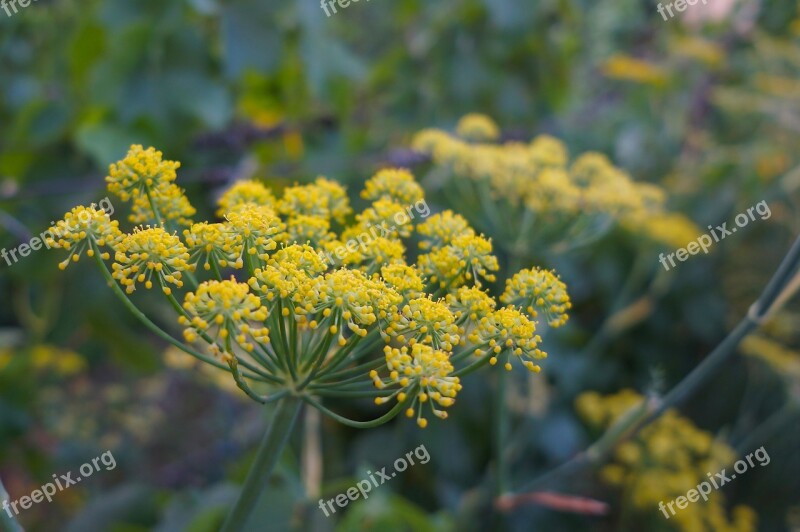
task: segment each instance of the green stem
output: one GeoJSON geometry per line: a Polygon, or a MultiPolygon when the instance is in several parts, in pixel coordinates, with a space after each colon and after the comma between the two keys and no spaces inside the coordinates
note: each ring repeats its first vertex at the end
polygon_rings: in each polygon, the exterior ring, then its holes
{"type": "MultiPolygon", "coordinates": [[[[312,406],[319,410],[324,414],[345,425],[356,428],[373,428],[381,425],[393,419],[404,407],[408,401],[398,402],[392,409],[382,416],[373,420],[364,422],[352,420],[336,413],[325,407],[318,401],[309,396],[303,396],[303,399],[312,406]]],[[[408,393],[408,397],[414,397],[418,390],[418,387],[412,386],[408,393]]]]}
{"type": "MultiPolygon", "coordinates": [[[[4,532],[23,532],[23,529],[10,513],[0,508],[0,529],[4,532]]],[[[4,487],[1,478],[0,481],[0,504],[5,501],[8,501],[10,497],[4,487]]]]}
{"type": "Polygon", "coordinates": [[[495,395],[495,412],[494,441],[495,449],[496,487],[496,494],[501,495],[508,490],[508,481],[506,467],[505,449],[504,445],[507,440],[508,429],[509,425],[509,413],[506,406],[506,397],[507,371],[502,368],[498,368],[499,372],[497,378],[497,387],[495,395]]]}
{"type": "MultiPolygon", "coordinates": [[[[115,294],[121,301],[125,307],[149,329],[158,336],[176,347],[202,361],[229,372],[230,368],[223,363],[206,356],[188,347],[161,329],[141,312],[128,298],[114,279],[100,256],[100,250],[96,243],[92,241],[92,247],[94,251],[94,257],[99,266],[104,277],[115,294]]],[[[260,377],[251,377],[257,380],[264,380],[260,377]]]]}
{"type": "Polygon", "coordinates": [[[649,401],[645,400],[639,408],[639,414],[628,416],[610,428],[596,443],[567,462],[548,472],[516,491],[530,491],[545,485],[551,485],[553,480],[580,470],[584,467],[599,462],[612,449],[621,438],[638,431],[657,419],[665,410],[676,406],[689,397],[714,374],[715,370],[734,354],[739,343],[747,334],[759,327],[765,318],[788,300],[794,287],[790,286],[800,263],[800,237],[794,243],[759,298],[752,306],[748,314],[724,340],[691,372],[662,399],[655,408],[648,408],[649,401]]]}
{"type": "Polygon", "coordinates": [[[272,421],[264,436],[257,452],[255,460],[250,469],[237,502],[221,528],[221,532],[239,532],[244,528],[252,511],[272,473],[288,441],[295,423],[298,417],[303,403],[298,397],[290,396],[284,398],[278,402],[272,421]]]}

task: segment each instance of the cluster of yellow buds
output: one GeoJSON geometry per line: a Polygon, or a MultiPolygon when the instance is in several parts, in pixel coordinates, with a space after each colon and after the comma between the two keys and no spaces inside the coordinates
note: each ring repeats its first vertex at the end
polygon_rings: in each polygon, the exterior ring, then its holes
{"type": "MultiPolygon", "coordinates": [[[[447,176],[444,187],[448,197],[470,215],[470,221],[481,229],[494,236],[515,255],[531,256],[540,244],[563,244],[573,246],[599,238],[617,222],[621,227],[637,236],[661,245],[670,245],[700,231],[685,216],[667,212],[666,195],[660,187],[646,183],[637,183],[600,153],[590,152],[581,155],[570,162],[566,145],[551,136],[541,135],[526,143],[499,141],[499,128],[488,116],[471,114],[460,119],[454,134],[438,129],[424,129],[414,137],[411,147],[431,158],[436,176],[447,176]],[[680,223],[681,236],[670,235],[661,230],[664,218],[680,223]]],[[[437,223],[446,229],[453,222],[443,219],[437,223]]]]}
{"type": "MultiPolygon", "coordinates": [[[[734,508],[730,519],[726,516],[724,496],[717,490],[712,491],[701,504],[692,504],[676,513],[666,521],[658,511],[659,503],[668,502],[686,494],[689,489],[731,464],[736,458],[735,452],[727,444],[715,440],[711,434],[698,428],[688,419],[680,415],[674,410],[669,410],[630,439],[625,440],[614,449],[613,458],[600,472],[604,482],[621,490],[628,499],[626,503],[637,511],[644,521],[652,519],[672,530],[684,531],[705,530],[722,530],[734,532],[749,532],[757,529],[755,512],[750,507],[740,506],[734,508]]],[[[642,403],[644,398],[633,390],[625,389],[615,394],[602,396],[595,392],[585,392],[576,399],[576,411],[594,429],[604,430],[642,403]]]]}
{"type": "MultiPolygon", "coordinates": [[[[480,368],[516,358],[531,371],[540,371],[534,361],[545,357],[538,332],[540,313],[553,328],[564,323],[570,304],[565,285],[552,272],[536,269],[520,271],[508,284],[501,309],[491,291],[499,266],[491,240],[477,233],[464,218],[449,210],[432,216],[421,187],[406,169],[382,169],[366,182],[361,197],[371,202],[361,213],[353,213],[345,188],[321,176],[310,184],[287,187],[278,195],[261,181],[235,183],[219,200],[218,220],[192,222],[193,209],[174,182],[179,163],[163,160],[161,152],[135,145],[123,160],[111,166],[107,180],[111,191],[132,204],[134,222],[148,224],[123,235],[105,212],[80,207],[67,215],[61,227],[86,210],[86,222],[59,240],[59,246],[71,251],[88,248],[117,294],[146,324],[186,352],[230,372],[239,388],[262,403],[281,393],[297,395],[343,422],[359,426],[372,422],[349,420],[329,411],[317,399],[329,397],[372,398],[379,405],[395,400],[395,407],[373,422],[384,422],[403,410],[422,427],[427,426],[426,409],[443,419],[461,387],[461,377],[480,368]],[[170,336],[137,310],[129,298],[139,283],[148,288],[159,285],[183,329],[184,343],[170,336]],[[407,261],[407,250],[415,241],[421,250],[415,265],[407,261]]],[[[470,138],[494,138],[497,132],[475,116],[461,125],[470,138]]]]}

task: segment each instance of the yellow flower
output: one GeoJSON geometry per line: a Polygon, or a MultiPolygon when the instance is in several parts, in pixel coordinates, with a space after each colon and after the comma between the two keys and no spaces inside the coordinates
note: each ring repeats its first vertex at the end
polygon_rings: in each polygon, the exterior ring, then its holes
{"type": "MultiPolygon", "coordinates": [[[[674,410],[669,410],[661,416],[615,448],[612,461],[601,470],[601,478],[607,483],[619,488],[624,498],[623,504],[628,505],[645,520],[652,515],[658,505],[686,495],[688,490],[707,480],[707,473],[722,470],[737,458],[731,447],[713,439],[712,435],[699,429],[689,420],[681,416],[674,410]]],[[[756,531],[754,512],[746,507],[734,508],[731,520],[726,515],[723,493],[715,490],[700,504],[694,504],[670,516],[670,528],[688,532],[696,530],[731,530],[756,531]]],[[[576,409],[581,417],[597,428],[607,429],[633,408],[637,408],[645,399],[634,391],[625,389],[618,393],[602,397],[594,391],[581,394],[576,401],[576,409]]]]}
{"type": "Polygon", "coordinates": [[[438,283],[440,287],[454,290],[468,282],[472,282],[477,286],[481,286],[481,278],[493,283],[496,278],[491,272],[500,269],[497,259],[492,253],[492,245],[490,240],[474,235],[465,235],[454,238],[451,244],[425,255],[420,256],[418,260],[420,268],[434,283],[438,283]]]}
{"type": "Polygon", "coordinates": [[[459,324],[469,321],[473,323],[477,323],[482,319],[488,316],[496,308],[496,301],[484,291],[477,287],[461,287],[454,293],[447,294],[446,298],[449,306],[455,311],[456,319],[459,324]]]}
{"type": "Polygon", "coordinates": [[[285,238],[285,226],[271,208],[250,204],[246,204],[226,214],[226,232],[231,235],[238,235],[242,238],[243,253],[252,256],[257,256],[263,259],[267,257],[269,252],[275,250],[279,242],[285,238]]]}
{"type": "Polygon", "coordinates": [[[180,167],[180,163],[175,161],[166,161],[162,159],[163,153],[151,147],[145,150],[141,145],[132,145],[126,157],[116,163],[110,165],[109,174],[106,178],[109,191],[117,195],[124,201],[137,198],[153,192],[156,188],[173,182],[176,178],[176,170],[180,167]]]}
{"type": "Polygon", "coordinates": [[[476,113],[472,113],[464,116],[460,119],[456,127],[456,133],[461,137],[468,140],[477,141],[494,141],[498,139],[500,135],[499,128],[492,119],[485,115],[476,113]]]}
{"type": "Polygon", "coordinates": [[[567,311],[571,308],[571,302],[565,285],[554,272],[535,268],[522,270],[506,281],[506,289],[500,299],[503,303],[517,306],[523,309],[535,319],[540,311],[544,314],[549,325],[556,328],[565,324],[568,319],[567,311]]]}
{"type": "Polygon", "coordinates": [[[345,220],[352,212],[347,194],[345,188],[337,182],[319,176],[314,183],[315,190],[321,197],[325,199],[326,206],[329,213],[328,216],[340,224],[344,224],[345,220]]]}
{"type": "Polygon", "coordinates": [[[347,341],[343,334],[345,329],[349,329],[354,335],[361,337],[366,336],[368,327],[376,323],[379,316],[387,315],[398,302],[402,301],[402,297],[383,283],[367,277],[359,270],[340,269],[311,280],[297,293],[297,302],[304,302],[303,309],[298,308],[298,313],[311,314],[322,314],[330,333],[338,336],[339,346],[345,345],[347,341]]]}
{"type": "Polygon", "coordinates": [[[216,215],[223,218],[226,213],[232,212],[245,205],[251,204],[275,208],[276,200],[272,193],[268,188],[258,181],[252,180],[238,181],[222,195],[218,201],[219,208],[216,215]]]}
{"type": "Polygon", "coordinates": [[[464,236],[473,236],[474,232],[465,218],[449,210],[431,216],[424,222],[417,227],[417,233],[424,238],[420,243],[420,249],[430,249],[448,245],[457,237],[464,236]]]}
{"type": "Polygon", "coordinates": [[[288,216],[296,216],[300,215],[313,216],[336,220],[342,224],[351,211],[345,189],[337,183],[320,177],[312,184],[295,186],[286,188],[282,198],[278,203],[279,212],[288,216]]]}
{"type": "Polygon", "coordinates": [[[497,310],[480,319],[477,327],[469,338],[472,343],[481,346],[476,349],[475,356],[489,355],[489,363],[494,365],[505,355],[505,369],[509,371],[513,368],[509,357],[514,354],[529,371],[538,372],[542,369],[532,361],[547,357],[546,353],[538,348],[541,339],[536,333],[536,324],[516,309],[509,306],[497,310]]]}
{"type": "Polygon", "coordinates": [[[376,201],[381,199],[407,206],[423,200],[424,194],[422,188],[418,185],[413,176],[410,172],[404,169],[387,168],[379,171],[365,183],[365,187],[361,194],[362,198],[373,201],[376,201]]]}
{"type": "Polygon", "coordinates": [[[447,413],[436,408],[435,404],[444,407],[452,406],[461,387],[459,378],[452,376],[454,370],[447,353],[424,344],[417,343],[412,346],[410,352],[407,346],[399,348],[385,347],[386,364],[390,373],[388,380],[383,380],[375,369],[369,372],[374,384],[378,389],[396,385],[400,387],[395,393],[388,397],[376,397],[376,404],[382,404],[395,397],[401,402],[407,401],[407,391],[411,389],[418,390],[412,398],[411,404],[406,411],[407,417],[413,417],[416,413],[418,425],[422,428],[427,427],[427,421],[423,416],[424,405],[428,402],[434,415],[442,419],[447,418],[447,413]]]}
{"type": "MultiPolygon", "coordinates": [[[[152,288],[153,284],[151,278],[154,273],[163,281],[174,285],[179,288],[183,286],[182,277],[182,271],[193,271],[193,267],[188,263],[190,256],[187,249],[177,236],[169,234],[160,227],[152,227],[144,229],[137,229],[131,234],[127,234],[115,247],[115,261],[112,266],[113,272],[113,277],[126,287],[126,293],[132,293],[135,289],[136,282],[144,283],[147,289],[152,288]]],[[[170,289],[165,286],[164,291],[169,295],[170,289]]]]}
{"type": "Polygon", "coordinates": [[[195,292],[191,292],[186,295],[183,307],[189,317],[183,316],[179,317],[179,323],[185,326],[184,336],[188,342],[195,342],[200,334],[210,336],[212,329],[216,330],[215,340],[224,341],[227,355],[235,355],[226,348],[229,342],[234,341],[246,351],[253,351],[254,345],[248,339],[263,343],[269,342],[269,331],[266,327],[250,325],[252,322],[263,323],[268,315],[267,309],[262,305],[259,297],[251,293],[247,284],[239,283],[233,279],[224,281],[208,281],[200,284],[195,292]]]}
{"type": "MultiPolygon", "coordinates": [[[[64,219],[59,221],[47,232],[51,235],[45,241],[48,247],[70,251],[70,257],[59,264],[60,269],[65,269],[71,260],[77,262],[85,249],[88,256],[92,257],[95,253],[91,248],[91,242],[95,243],[101,248],[106,246],[113,248],[122,237],[122,234],[118,228],[118,221],[111,219],[108,213],[93,206],[87,207],[79,206],[66,213],[64,219]]],[[[101,258],[107,260],[111,257],[105,251],[101,258]]]]}
{"type": "Polygon", "coordinates": [[[330,231],[330,221],[326,218],[320,216],[302,215],[296,215],[287,219],[286,229],[288,241],[298,243],[309,243],[313,245],[319,245],[319,243],[332,240],[334,235],[330,231]]]}
{"type": "Polygon", "coordinates": [[[267,301],[272,302],[279,298],[286,299],[304,289],[311,278],[316,277],[327,269],[318,252],[312,246],[295,244],[279,250],[270,259],[265,268],[255,270],[254,277],[247,282],[254,290],[263,294],[267,301]]]}
{"type": "Polygon", "coordinates": [[[422,295],[424,288],[424,282],[421,274],[417,268],[401,263],[394,263],[381,266],[380,275],[386,283],[408,299],[415,299],[422,295]]]}
{"type": "Polygon", "coordinates": [[[569,155],[567,148],[563,142],[556,138],[548,135],[539,135],[530,142],[529,150],[530,155],[538,167],[546,168],[550,167],[557,168],[562,168],[567,165],[569,155]]]}
{"type": "Polygon", "coordinates": [[[672,249],[685,247],[691,242],[695,241],[700,235],[700,229],[688,218],[684,215],[679,213],[638,213],[622,220],[622,227],[634,235],[638,235],[659,245],[666,246],[672,249]]]}
{"type": "Polygon", "coordinates": [[[400,342],[412,345],[418,342],[424,343],[438,349],[452,351],[454,345],[458,345],[460,339],[458,326],[455,322],[455,316],[443,301],[434,301],[428,297],[420,297],[410,301],[392,315],[386,328],[386,333],[400,342]]]}
{"type": "Polygon", "coordinates": [[[405,246],[398,240],[379,237],[367,241],[361,253],[362,263],[362,268],[368,273],[372,273],[377,272],[382,265],[393,264],[402,264],[405,251],[405,246]]]}
{"type": "Polygon", "coordinates": [[[414,226],[412,220],[404,206],[392,200],[386,199],[379,199],[361,213],[356,216],[357,223],[364,231],[368,231],[372,227],[382,227],[389,231],[394,235],[404,238],[410,237],[414,226]]]}
{"type": "Polygon", "coordinates": [[[184,239],[190,252],[192,265],[202,261],[205,270],[211,270],[211,264],[215,263],[224,268],[229,266],[235,268],[242,268],[243,262],[241,258],[243,245],[241,235],[228,232],[224,224],[203,222],[192,225],[190,229],[184,230],[184,239]]]}

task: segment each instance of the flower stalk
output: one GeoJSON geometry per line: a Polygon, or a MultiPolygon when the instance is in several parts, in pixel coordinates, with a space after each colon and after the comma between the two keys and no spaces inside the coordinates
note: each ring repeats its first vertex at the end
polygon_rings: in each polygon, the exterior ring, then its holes
{"type": "Polygon", "coordinates": [[[239,498],[221,528],[221,532],[237,532],[243,529],[287,444],[301,410],[303,403],[298,397],[289,395],[278,401],[272,420],[260,444],[241,491],[239,498]]]}

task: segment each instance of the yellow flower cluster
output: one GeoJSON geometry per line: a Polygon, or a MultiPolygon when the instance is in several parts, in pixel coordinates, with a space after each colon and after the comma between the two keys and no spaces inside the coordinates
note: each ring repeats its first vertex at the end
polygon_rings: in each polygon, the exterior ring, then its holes
{"type": "Polygon", "coordinates": [[[536,334],[536,324],[524,314],[514,307],[508,306],[492,312],[480,319],[477,326],[470,339],[473,343],[486,347],[476,349],[475,356],[481,356],[488,353],[490,364],[495,365],[501,357],[505,359],[504,367],[508,371],[512,370],[511,355],[515,356],[529,371],[538,373],[541,369],[533,360],[543,359],[548,355],[537,347],[541,341],[541,337],[536,334]]]}
{"type": "MultiPolygon", "coordinates": [[[[150,227],[143,229],[137,229],[133,233],[125,235],[115,247],[113,270],[113,277],[126,287],[126,293],[134,293],[136,282],[143,283],[147,289],[152,288],[153,284],[151,279],[154,273],[163,282],[172,284],[179,288],[183,287],[182,272],[195,269],[188,262],[191,257],[186,247],[177,236],[169,234],[160,227],[150,227]]],[[[164,285],[163,289],[166,294],[171,294],[171,289],[164,285]]]]}
{"type": "Polygon", "coordinates": [[[263,260],[267,258],[270,252],[275,250],[278,246],[278,242],[284,240],[285,226],[273,210],[268,207],[251,204],[245,204],[233,211],[226,214],[226,232],[236,239],[241,239],[242,247],[242,255],[252,257],[256,256],[263,260]]]}
{"type": "MultiPolygon", "coordinates": [[[[564,286],[551,271],[524,270],[513,279],[501,309],[481,284],[494,281],[499,265],[490,239],[479,236],[464,218],[448,210],[418,222],[429,214],[422,189],[408,170],[382,169],[367,181],[361,196],[371,203],[354,217],[344,187],[321,176],[310,184],[287,187],[278,198],[263,184],[251,180],[233,185],[219,200],[219,221],[192,223],[178,235],[161,226],[148,226],[123,235],[103,211],[80,207],[58,224],[69,224],[78,213],[88,212],[91,217],[59,242],[71,252],[77,243],[87,241],[114,252],[110,276],[130,295],[141,282],[147,289],[158,283],[177,314],[187,342],[207,342],[212,358],[186,345],[184,351],[219,367],[228,366],[238,387],[258,402],[267,400],[251,387],[270,387],[307,398],[344,396],[373,397],[379,405],[395,397],[399,402],[389,414],[405,411],[424,428],[426,402],[441,419],[461,388],[460,377],[483,366],[516,357],[532,372],[540,368],[531,361],[546,356],[539,348],[536,308],[552,323],[564,323],[570,302],[564,286]],[[418,240],[422,252],[415,264],[407,262],[407,245],[418,240]],[[179,299],[172,290],[185,289],[179,299]]],[[[134,146],[124,160],[110,166],[109,188],[132,202],[136,219],[188,222],[188,202],[174,182],[178,164],[163,160],[159,151],[134,146]],[[175,195],[157,191],[166,184],[174,188],[175,195]]],[[[463,123],[465,135],[492,137],[495,133],[478,119],[463,123]]],[[[549,159],[558,160],[557,149],[543,141],[538,147],[549,159]]],[[[128,298],[116,285],[119,297],[128,298]]]]}
{"type": "MultiPolygon", "coordinates": [[[[685,494],[699,483],[707,479],[707,474],[719,471],[735,460],[735,452],[725,444],[714,440],[710,433],[698,429],[691,421],[669,409],[665,414],[643,429],[632,438],[624,441],[616,447],[611,463],[601,470],[602,479],[610,485],[620,488],[628,499],[626,503],[637,509],[644,519],[657,513],[659,502],[667,502],[685,494]]],[[[652,518],[676,530],[688,531],[718,530],[736,532],[756,531],[756,516],[752,509],[742,506],[735,508],[730,519],[726,515],[723,495],[715,489],[702,504],[692,504],[673,515],[666,522],[660,514],[652,518]]],[[[586,392],[576,399],[576,409],[579,415],[595,428],[604,430],[644,400],[633,390],[623,390],[617,394],[601,396],[595,392],[586,392]]]]}
{"type": "Polygon", "coordinates": [[[522,270],[506,281],[506,289],[500,299],[503,303],[516,305],[524,309],[535,319],[540,311],[546,316],[549,325],[556,328],[565,324],[568,320],[567,311],[572,307],[565,285],[554,272],[534,268],[522,270]]]}
{"type": "Polygon", "coordinates": [[[379,171],[370,179],[365,183],[365,187],[361,194],[362,198],[372,201],[382,200],[387,200],[404,206],[416,203],[424,198],[424,193],[422,189],[416,181],[411,173],[404,169],[399,169],[387,168],[379,171]]]}
{"type": "Polygon", "coordinates": [[[429,403],[433,414],[442,419],[447,419],[447,413],[434,407],[434,403],[446,408],[454,404],[456,395],[461,388],[460,379],[451,375],[454,371],[447,352],[417,342],[410,349],[406,345],[399,348],[385,347],[386,364],[390,372],[388,380],[382,380],[374,369],[369,374],[377,388],[382,389],[395,383],[401,387],[392,396],[375,398],[376,404],[383,404],[395,396],[400,403],[407,401],[407,394],[399,390],[409,389],[418,390],[412,398],[411,404],[406,410],[407,417],[414,417],[416,412],[418,425],[423,428],[427,425],[427,421],[422,415],[422,405],[429,403]]]}
{"type": "MultiPolygon", "coordinates": [[[[437,175],[447,175],[447,192],[460,203],[473,202],[475,208],[467,210],[475,213],[470,219],[488,233],[495,235],[506,234],[509,246],[516,240],[534,242],[527,233],[551,240],[569,235],[577,242],[594,232],[602,234],[613,222],[620,222],[623,228],[638,235],[642,233],[672,246],[678,238],[659,229],[667,216],[666,195],[661,188],[651,184],[634,182],[628,174],[611,163],[605,155],[593,152],[583,153],[570,163],[567,149],[561,141],[546,135],[540,135],[528,143],[518,142],[495,143],[488,139],[469,141],[462,139],[462,133],[451,134],[441,130],[427,129],[418,133],[411,142],[414,149],[431,157],[437,175]]],[[[459,217],[443,217],[431,223],[424,234],[433,241],[464,228],[459,217]]],[[[681,237],[700,232],[684,217],[670,215],[668,221],[680,220],[681,237]]],[[[491,120],[470,115],[469,120],[465,117],[456,129],[461,130],[464,122],[472,124],[491,120]]]]}
{"type": "Polygon", "coordinates": [[[180,188],[175,185],[176,171],[180,166],[180,162],[163,160],[163,154],[152,147],[145,149],[140,145],[132,145],[125,158],[111,165],[106,180],[109,191],[117,195],[124,201],[133,200],[132,213],[129,218],[132,223],[139,224],[174,220],[181,225],[191,225],[190,217],[196,212],[180,188]],[[158,218],[161,213],[164,218],[158,218]]]}
{"type": "Polygon", "coordinates": [[[184,239],[191,256],[191,262],[195,264],[202,263],[205,270],[211,270],[214,263],[223,268],[230,266],[234,268],[242,268],[243,262],[241,258],[243,249],[243,240],[241,235],[229,231],[225,224],[202,222],[194,224],[183,232],[184,239]]]}
{"type": "Polygon", "coordinates": [[[294,216],[303,215],[337,221],[339,223],[343,223],[352,210],[349,205],[349,200],[343,187],[335,182],[319,177],[313,184],[296,186],[285,189],[283,197],[278,203],[278,209],[281,214],[294,216]]]}
{"type": "Polygon", "coordinates": [[[499,270],[498,260],[492,253],[492,245],[490,240],[471,234],[455,237],[451,243],[419,257],[419,266],[423,273],[442,288],[455,289],[464,285],[469,282],[474,282],[477,286],[481,285],[481,278],[493,283],[497,278],[490,272],[499,270]]]}
{"type": "Polygon", "coordinates": [[[224,217],[226,213],[232,212],[243,205],[252,204],[274,208],[276,204],[276,198],[268,188],[258,181],[247,180],[237,182],[226,191],[218,200],[219,209],[217,211],[217,216],[224,217]]]}
{"type": "MultiPolygon", "coordinates": [[[[60,269],[65,269],[71,260],[77,262],[85,249],[89,257],[94,256],[93,243],[102,248],[108,246],[113,248],[122,236],[116,220],[111,220],[108,213],[94,206],[79,206],[66,213],[64,219],[57,222],[55,226],[49,229],[50,236],[45,241],[48,247],[70,251],[70,256],[59,264],[60,269]]],[[[107,261],[110,253],[104,252],[101,257],[107,261]]]]}
{"type": "Polygon", "coordinates": [[[460,119],[456,127],[456,133],[461,137],[467,140],[476,141],[494,141],[498,139],[500,135],[500,130],[493,120],[485,115],[476,113],[472,113],[464,116],[460,119]]]}
{"type": "Polygon", "coordinates": [[[179,316],[179,322],[186,327],[184,336],[188,342],[195,342],[199,336],[207,336],[213,327],[218,337],[227,343],[232,339],[246,351],[253,351],[254,345],[247,340],[251,338],[256,342],[269,342],[269,331],[266,327],[258,326],[252,327],[251,323],[265,322],[268,314],[267,309],[262,305],[259,297],[251,293],[247,284],[239,283],[232,279],[224,281],[209,281],[201,284],[196,291],[186,295],[183,307],[188,316],[179,316]]]}
{"type": "Polygon", "coordinates": [[[453,347],[459,343],[459,329],[455,322],[455,316],[447,305],[442,301],[435,301],[428,297],[420,297],[410,301],[401,308],[396,309],[390,318],[390,324],[386,329],[386,333],[401,342],[413,345],[419,342],[430,345],[437,349],[452,351],[453,347]]]}

